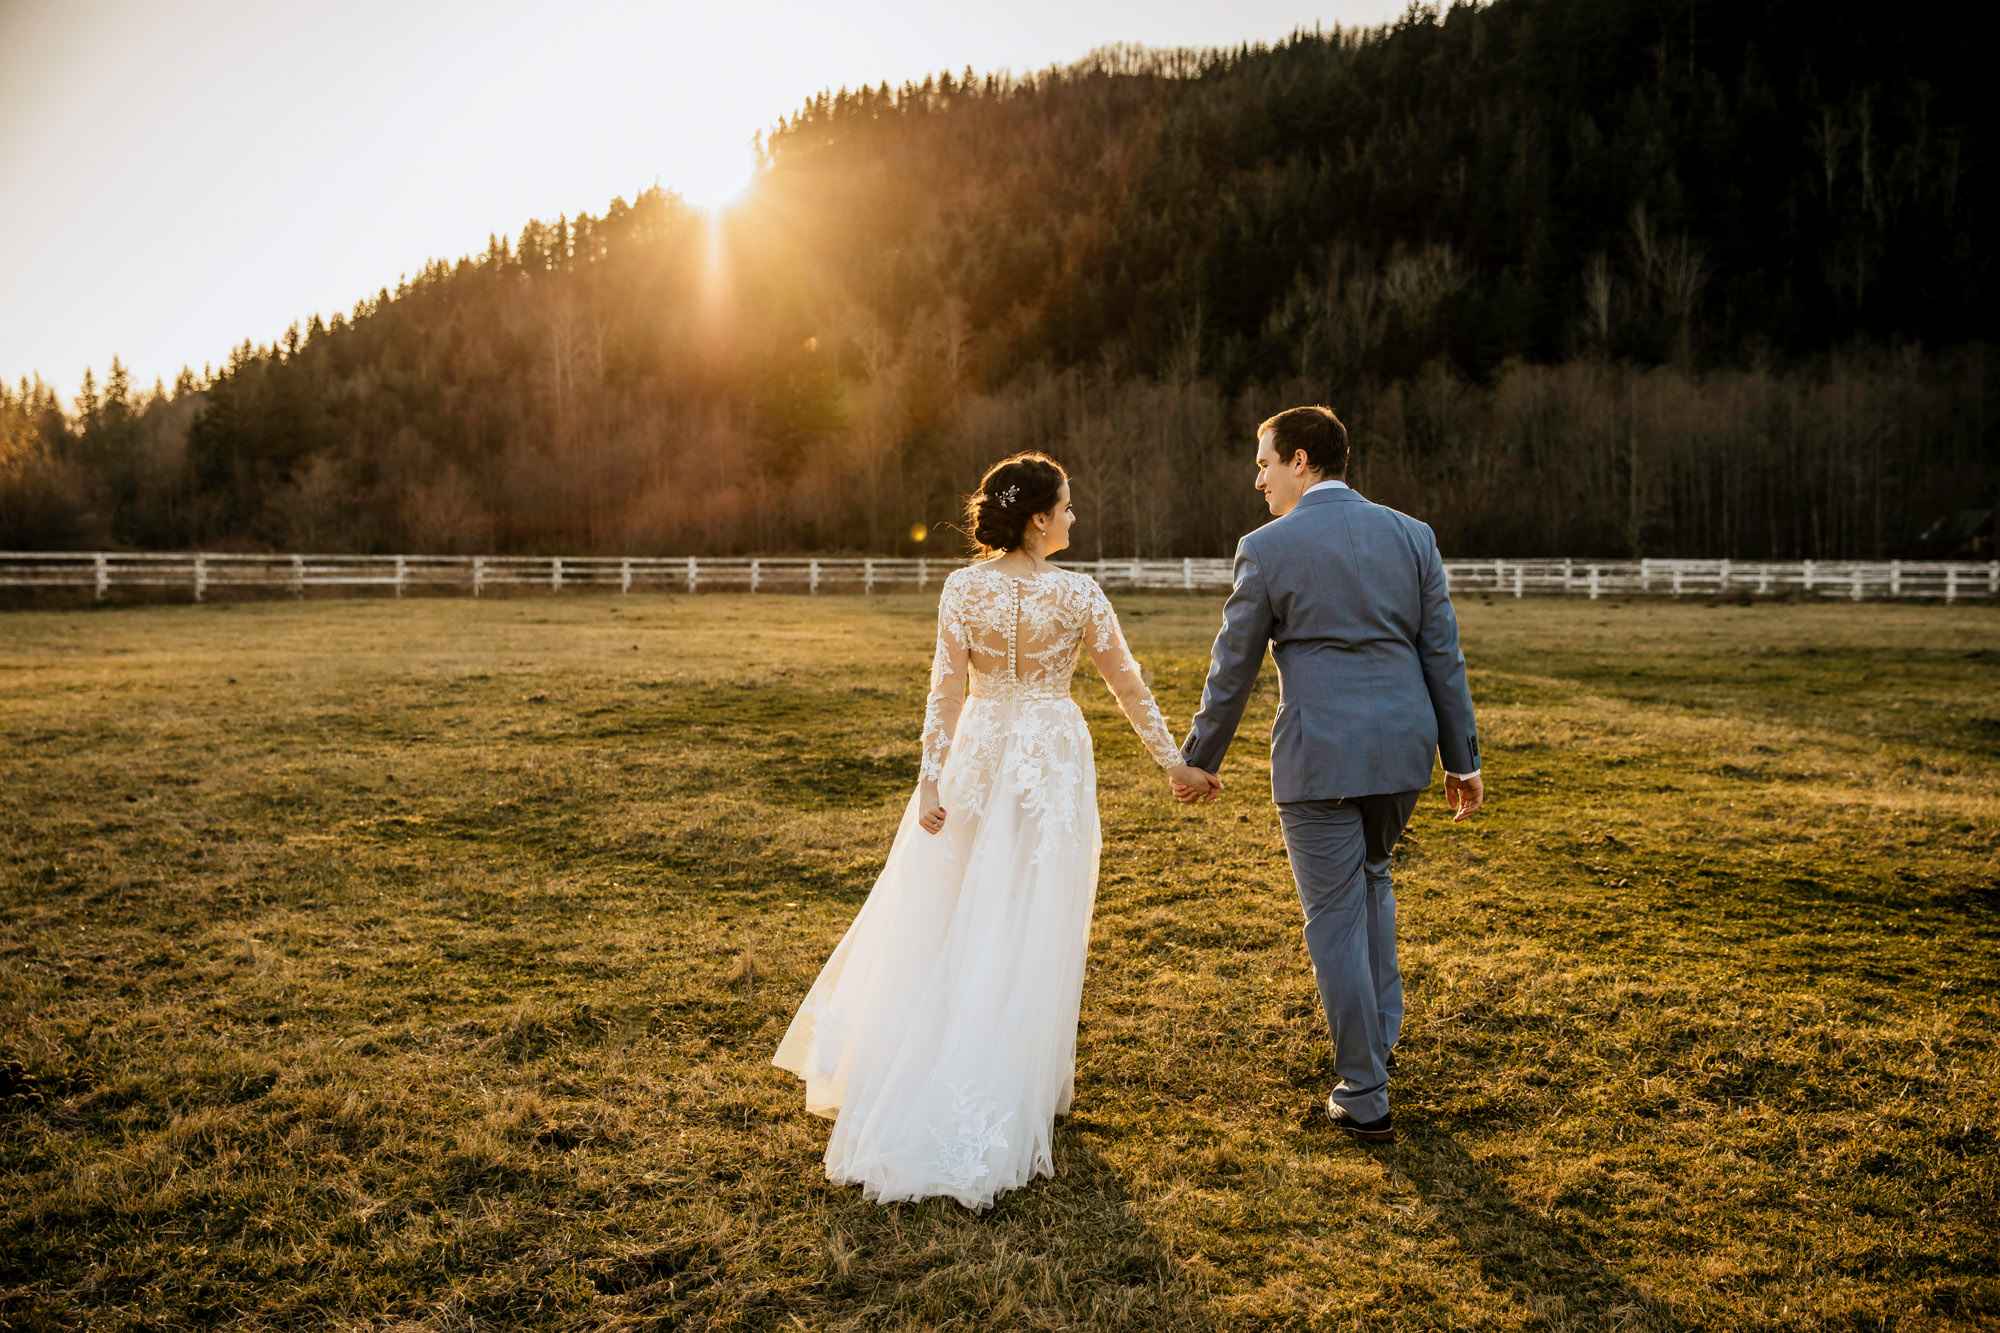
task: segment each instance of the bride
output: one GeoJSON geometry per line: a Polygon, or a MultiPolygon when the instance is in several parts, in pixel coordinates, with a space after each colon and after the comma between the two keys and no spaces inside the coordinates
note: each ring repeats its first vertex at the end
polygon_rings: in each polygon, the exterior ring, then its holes
{"type": "Polygon", "coordinates": [[[834,1120],[825,1160],[828,1179],[861,1185],[867,1198],[884,1203],[944,1195],[975,1209],[1037,1175],[1053,1175],[1052,1119],[1071,1107],[1077,1019],[1101,846],[1091,736],[1069,689],[1080,650],[1087,649],[1153,759],[1184,785],[1205,786],[1208,777],[1185,767],[1101,589],[1091,577],[1053,567],[1047,557],[1065,548],[1074,518],[1066,473],[1044,454],[1023,452],[990,468],[968,506],[969,529],[987,559],[953,572],[944,583],[923,733],[920,778],[878,881],[798,1010],[773,1060],[804,1080],[807,1110],[834,1120]]]}

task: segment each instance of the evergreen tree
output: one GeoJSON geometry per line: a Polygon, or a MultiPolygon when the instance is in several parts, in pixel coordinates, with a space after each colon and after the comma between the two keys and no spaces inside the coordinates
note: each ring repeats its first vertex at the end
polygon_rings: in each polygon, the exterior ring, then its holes
{"type": "Polygon", "coordinates": [[[744,205],[713,223],[659,188],[490,240],[478,262],[430,262],[399,286],[176,384],[172,400],[134,404],[118,363],[103,388],[87,375],[70,423],[15,394],[15,420],[88,481],[40,491],[115,514],[112,532],[279,544],[298,531],[363,549],[751,550],[871,542],[946,518],[989,455],[1038,444],[1071,459],[1100,505],[1079,553],[1215,554],[1256,517],[1238,477],[1243,432],[1277,405],[1328,400],[1351,419],[1360,473],[1379,497],[1434,517],[1454,554],[1896,555],[1939,510],[2000,490],[1991,398],[1995,117],[1978,43],[1939,40],[1930,15],[1844,0],[1703,5],[1696,0],[1500,0],[1485,7],[1414,8],[1396,24],[1202,52],[1115,47],[1028,77],[964,74],[816,93],[757,139],[760,173],[744,205]]]}

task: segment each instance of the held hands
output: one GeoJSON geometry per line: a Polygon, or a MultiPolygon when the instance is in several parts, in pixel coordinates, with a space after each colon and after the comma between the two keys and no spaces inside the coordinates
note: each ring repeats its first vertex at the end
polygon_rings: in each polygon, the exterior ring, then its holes
{"type": "MultiPolygon", "coordinates": [[[[1205,803],[1210,801],[1224,789],[1221,777],[1184,764],[1167,769],[1171,792],[1183,804],[1205,803]]],[[[919,787],[918,802],[918,823],[926,832],[934,835],[943,829],[948,813],[942,805],[936,785],[931,782],[922,782],[919,787]]]]}
{"type": "Polygon", "coordinates": [[[926,832],[934,835],[940,831],[944,825],[947,813],[941,803],[935,782],[925,781],[920,784],[918,800],[918,823],[926,832]]]}
{"type": "Polygon", "coordinates": [[[1468,778],[1459,778],[1446,774],[1445,793],[1447,802],[1454,812],[1452,822],[1461,822],[1471,817],[1483,805],[1484,789],[1481,777],[1476,774],[1468,778]]]}
{"type": "Polygon", "coordinates": [[[1211,800],[1223,790],[1223,783],[1219,776],[1185,764],[1171,766],[1167,771],[1171,791],[1176,800],[1184,804],[1205,803],[1211,800]]]}

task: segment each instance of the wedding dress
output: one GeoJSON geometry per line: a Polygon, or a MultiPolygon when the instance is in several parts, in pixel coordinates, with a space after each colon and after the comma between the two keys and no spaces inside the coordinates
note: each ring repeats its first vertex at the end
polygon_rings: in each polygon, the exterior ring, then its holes
{"type": "Polygon", "coordinates": [[[922,830],[913,794],[877,882],[796,1014],[773,1060],[804,1080],[807,1110],[834,1120],[825,1160],[829,1180],[857,1184],[877,1203],[946,1196],[977,1209],[1036,1175],[1052,1175],[1053,1118],[1071,1107],[1077,1020],[1101,845],[1091,735],[1069,689],[1074,668],[1085,646],[1154,760],[1166,768],[1182,761],[1103,592],[1090,576],[1059,569],[1024,578],[978,564],[955,571],[944,584],[922,742],[922,776],[937,781],[946,824],[935,836],[922,830]]]}

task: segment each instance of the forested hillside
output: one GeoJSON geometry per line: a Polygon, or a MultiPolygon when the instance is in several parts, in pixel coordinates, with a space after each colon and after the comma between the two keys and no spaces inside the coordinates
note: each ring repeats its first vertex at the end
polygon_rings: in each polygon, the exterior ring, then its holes
{"type": "Polygon", "coordinates": [[[1261,516],[1247,463],[1255,421],[1298,401],[1328,402],[1350,423],[1361,489],[1431,521],[1452,554],[1900,555],[1937,513],[2000,499],[1992,401],[1994,117],[1978,44],[1943,35],[1933,15],[1873,5],[1619,0],[1504,0],[1408,17],[1384,31],[1300,34],[1276,48],[1195,53],[1118,49],[1023,79],[949,73],[915,86],[820,94],[767,133],[760,180],[742,205],[713,221],[659,191],[521,231],[263,347],[246,342],[220,371],[137,396],[118,369],[65,410],[39,382],[0,392],[0,540],[12,546],[123,544],[650,553],[917,549],[916,529],[947,522],[984,461],[1019,447],[1048,448],[1078,475],[1080,554],[1218,554],[1261,516]]]}

